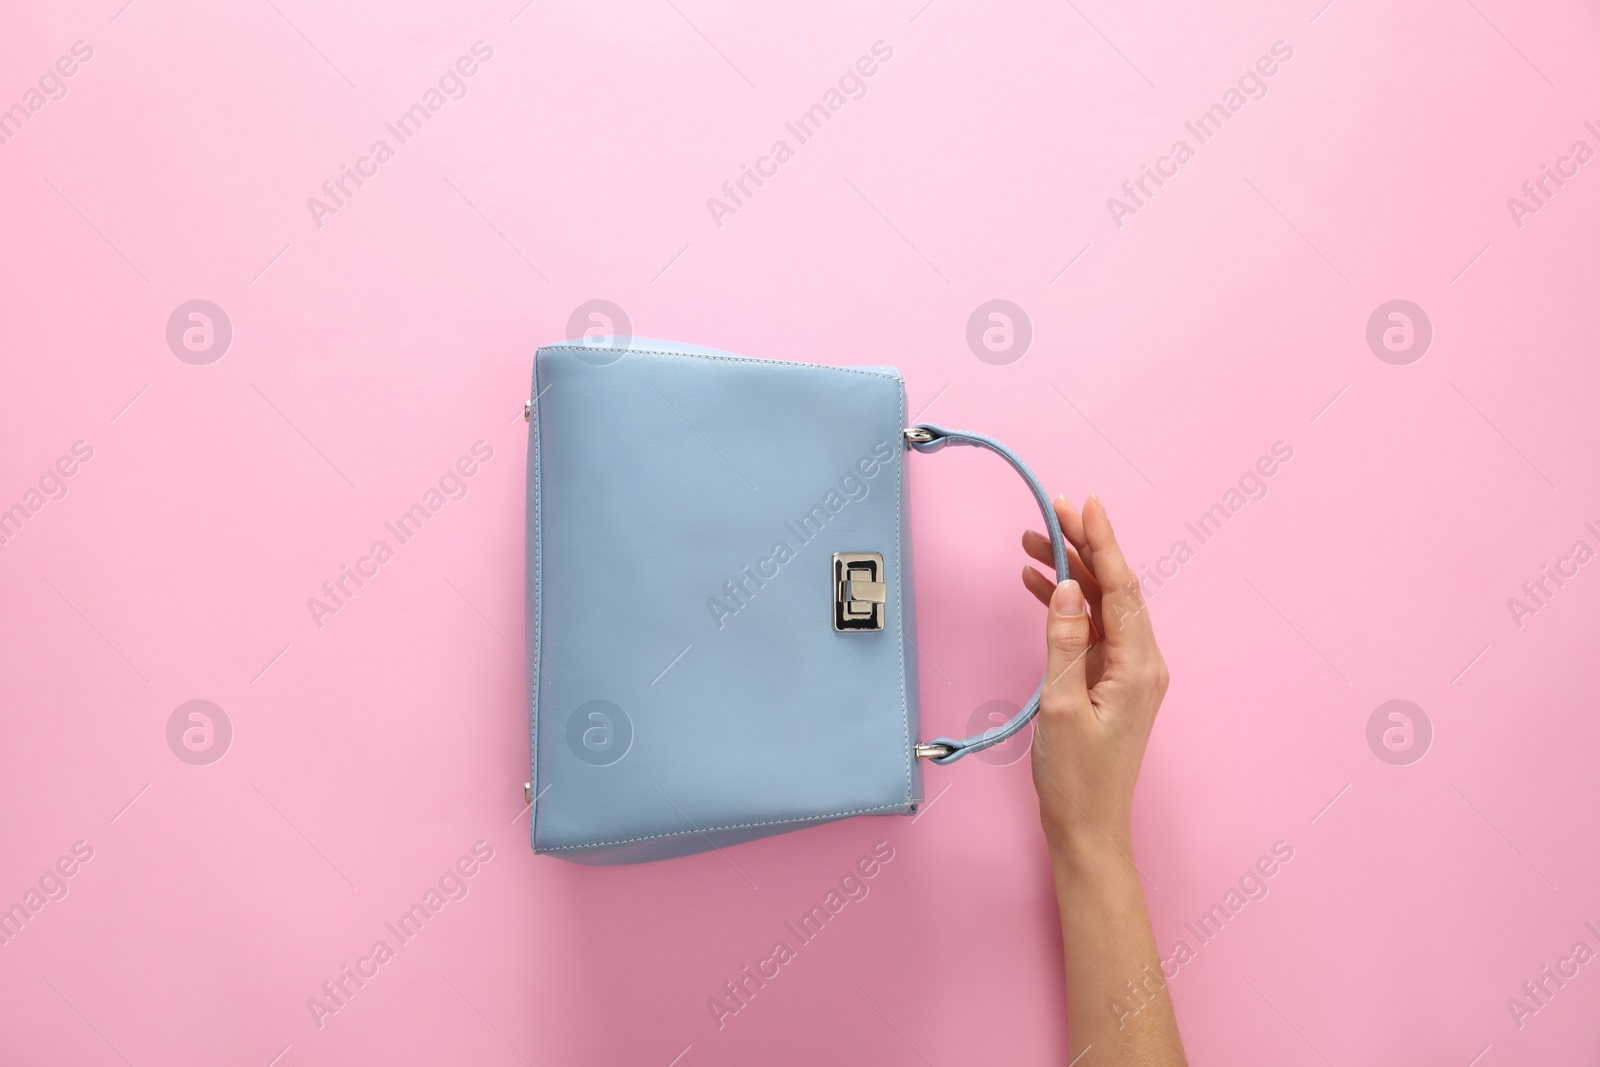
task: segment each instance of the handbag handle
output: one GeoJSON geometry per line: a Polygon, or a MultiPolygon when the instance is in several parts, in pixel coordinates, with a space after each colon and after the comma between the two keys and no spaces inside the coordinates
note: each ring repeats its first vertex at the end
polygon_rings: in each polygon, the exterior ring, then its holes
{"type": "MultiPolygon", "coordinates": [[[[933,453],[951,444],[985,448],[1004,458],[1026,482],[1041,510],[1050,539],[1058,583],[1070,577],[1062,532],[1050,498],[1040,482],[1018,455],[1001,442],[982,434],[946,429],[933,424],[924,423],[904,430],[904,437],[909,447],[921,453],[933,453]]],[[[941,736],[914,746],[916,758],[925,758],[936,764],[951,764],[963,756],[1002,742],[1021,730],[1038,712],[1044,682],[1043,678],[1028,702],[1013,718],[1003,725],[963,739],[955,739],[941,736]]]]}

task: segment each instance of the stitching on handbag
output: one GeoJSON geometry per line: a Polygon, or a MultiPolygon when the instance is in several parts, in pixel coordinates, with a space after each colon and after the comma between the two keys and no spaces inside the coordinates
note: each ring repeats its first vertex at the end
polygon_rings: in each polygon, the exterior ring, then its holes
{"type": "Polygon", "coordinates": [[[706,834],[735,829],[753,828],[799,822],[812,822],[844,817],[852,815],[886,811],[903,810],[906,806],[903,802],[853,810],[750,823],[733,824],[716,827],[678,831],[610,841],[568,845],[535,847],[535,852],[547,852],[565,850],[589,849],[699,834],[706,834]]]}
{"type": "Polygon", "coordinates": [[[542,480],[539,467],[540,455],[538,400],[538,360],[536,352],[533,371],[533,398],[530,425],[534,487],[534,535],[535,557],[534,573],[535,591],[533,676],[530,682],[530,784],[533,790],[533,798],[530,804],[530,843],[537,852],[537,802],[539,797],[537,752],[538,740],[539,681],[542,646],[542,594],[543,588],[542,563],[542,533],[540,526],[542,515],[542,480]]]}
{"type": "MultiPolygon", "coordinates": [[[[913,803],[913,775],[911,763],[911,750],[915,742],[911,736],[905,674],[906,623],[904,605],[904,590],[909,574],[901,526],[902,522],[906,450],[902,436],[897,468],[896,531],[896,556],[899,562],[899,580],[896,587],[898,621],[900,629],[900,653],[898,657],[904,744],[903,755],[906,762],[906,803],[913,803]]],[[[902,380],[899,390],[899,420],[897,430],[902,431],[905,426],[905,388],[902,380]]]]}
{"type": "MultiPolygon", "coordinates": [[[[659,350],[594,346],[558,346],[543,347],[538,351],[570,351],[584,353],[619,351],[625,354],[640,354],[724,361],[740,363],[767,364],[784,367],[803,368],[870,376],[903,383],[903,378],[894,375],[857,368],[832,366],[793,361],[776,360],[730,355],[723,355],[689,352],[672,352],[659,350]]],[[[904,402],[902,397],[902,414],[904,409],[904,402]]]]}

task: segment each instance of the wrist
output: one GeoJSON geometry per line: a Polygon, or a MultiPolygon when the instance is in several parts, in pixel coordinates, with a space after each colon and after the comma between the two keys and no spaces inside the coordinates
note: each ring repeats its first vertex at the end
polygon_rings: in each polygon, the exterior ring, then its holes
{"type": "Polygon", "coordinates": [[[1083,877],[1101,879],[1116,871],[1132,871],[1132,851],[1131,830],[1126,823],[1096,824],[1084,820],[1070,825],[1046,828],[1046,838],[1052,862],[1058,877],[1074,878],[1083,877]]]}

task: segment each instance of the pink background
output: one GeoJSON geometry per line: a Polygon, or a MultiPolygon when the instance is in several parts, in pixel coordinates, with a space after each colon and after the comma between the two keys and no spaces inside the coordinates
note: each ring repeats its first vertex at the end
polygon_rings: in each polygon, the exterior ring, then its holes
{"type": "MultiPolygon", "coordinates": [[[[0,149],[0,509],[21,503],[78,440],[94,452],[1,548],[0,907],[20,902],[80,840],[94,854],[0,951],[0,1062],[77,1064],[620,1063],[1065,1063],[1063,983],[1051,889],[1025,763],[929,768],[930,804],[917,819],[859,819],[663,864],[593,870],[530,854],[523,806],[523,404],[535,344],[561,338],[586,300],[616,301],[639,333],[779,358],[900,365],[921,417],[1002,435],[1058,490],[1104,497],[1133,560],[1152,565],[1279,440],[1294,456],[1150,601],[1174,680],[1142,773],[1135,837],[1159,943],[1196,950],[1170,987],[1193,1063],[1502,1065],[1592,1062],[1599,1052],[1600,963],[1585,966],[1537,1012],[1515,1020],[1506,1002],[1600,923],[1595,706],[1600,564],[1591,563],[1520,621],[1506,603],[1600,523],[1595,402],[1600,163],[1589,163],[1519,228],[1505,202],[1600,121],[1599,18],[1591,4],[1484,1],[984,5],[955,0],[768,5],[652,0],[597,7],[543,0],[454,5],[70,0],[8,8],[0,41],[0,107],[17,103],[81,39],[94,54],[0,149]],[[719,1030],[707,1004],[880,839],[896,856],[828,929],[719,1030]],[[494,458],[321,629],[305,604],[480,439],[494,458]],[[307,1004],[479,840],[494,851],[453,901],[319,1027],[307,1004]],[[894,57],[719,228],[706,205],[879,40],[894,57]],[[306,205],[480,39],[493,57],[320,228],[306,205]],[[1106,205],[1279,40],[1294,56],[1120,228],[1106,205]],[[1421,305],[1435,334],[1423,359],[1391,366],[1367,347],[1367,318],[1393,298],[1421,305]],[[1425,759],[1392,766],[1368,748],[1368,716],[1395,698],[1422,707],[1434,731],[1425,759]],[[1021,359],[993,366],[967,347],[967,318],[991,298],[1023,307],[1034,335],[1021,359]],[[180,361],[164,335],[174,308],[200,298],[224,308],[234,338],[209,366],[180,361]],[[222,707],[234,733],[222,760],[191,766],[166,741],[173,709],[198,698],[222,707]],[[1186,930],[1280,840],[1294,858],[1204,947],[1186,930]]],[[[1040,611],[1016,581],[1028,500],[988,456],[912,457],[926,734],[961,731],[982,703],[1024,698],[1041,666],[1040,611]]]]}

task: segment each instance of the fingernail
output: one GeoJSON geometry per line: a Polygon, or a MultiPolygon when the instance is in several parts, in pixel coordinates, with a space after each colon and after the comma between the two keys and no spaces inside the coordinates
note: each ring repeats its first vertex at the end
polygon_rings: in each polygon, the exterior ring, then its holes
{"type": "Polygon", "coordinates": [[[1077,582],[1070,579],[1060,583],[1052,597],[1051,609],[1056,614],[1063,617],[1077,617],[1084,613],[1084,601],[1082,592],[1077,582]]]}

